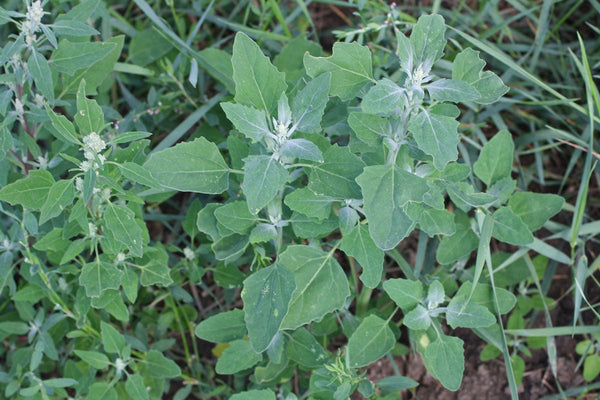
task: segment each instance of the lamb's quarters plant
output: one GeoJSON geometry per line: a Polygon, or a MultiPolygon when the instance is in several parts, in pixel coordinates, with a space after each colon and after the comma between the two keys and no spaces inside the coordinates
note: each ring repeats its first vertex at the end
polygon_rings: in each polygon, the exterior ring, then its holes
{"type": "MultiPolygon", "coordinates": [[[[110,13],[99,0],[87,0],[50,23],[41,2],[28,3],[26,14],[0,9],[0,24],[13,24],[19,31],[0,51],[1,76],[0,103],[0,184],[0,336],[5,344],[0,351],[0,397],[23,399],[37,398],[144,399],[172,396],[172,379],[184,383],[174,397],[185,398],[196,385],[205,397],[233,394],[232,399],[295,399],[298,386],[314,399],[345,399],[356,391],[371,399],[417,385],[407,377],[395,376],[371,382],[360,368],[402,350],[400,326],[405,328],[430,373],[451,391],[460,388],[464,366],[463,342],[446,328],[469,327],[488,342],[488,358],[502,353],[508,365],[521,366],[516,350],[526,354],[520,342],[507,342],[501,317],[515,308],[516,297],[503,287],[520,284],[519,305],[508,320],[510,329],[521,328],[530,294],[539,289],[537,260],[529,275],[514,277],[506,271],[521,271],[510,258],[490,255],[491,238],[562,261],[563,256],[532,235],[564,206],[561,196],[518,191],[512,177],[514,144],[510,132],[501,130],[483,146],[473,166],[459,157],[461,104],[474,109],[496,102],[508,89],[470,47],[444,60],[451,74],[440,78],[433,67],[444,58],[446,25],[439,15],[420,16],[409,36],[395,29],[397,44],[385,69],[373,64],[369,48],[356,43],[336,43],[330,56],[303,37],[288,42],[272,63],[253,39],[240,32],[234,38],[232,55],[217,50],[200,53],[152,29],[137,34],[128,45],[129,57],[139,68],[154,63],[176,46],[218,80],[225,91],[208,102],[223,100],[210,118],[227,126],[227,141],[206,131],[189,141],[164,140],[147,156],[151,136],[131,114],[120,127],[106,121],[121,119],[116,110],[100,100],[111,87],[120,87],[130,103],[136,100],[112,72],[125,69],[117,63],[125,41],[123,36],[110,37],[110,13]],[[178,191],[200,194],[179,224],[192,239],[186,247],[152,241],[146,223],[153,215],[152,210],[178,191]],[[439,267],[423,271],[409,266],[395,248],[415,229],[432,238],[439,267]],[[208,270],[227,298],[215,303],[219,311],[200,321],[191,296],[182,286],[189,285],[192,295],[208,270]],[[217,344],[215,372],[202,365],[192,330],[201,339],[217,344]],[[213,387],[202,380],[215,374],[235,376],[230,386],[213,387]],[[385,256],[398,262],[405,277],[389,277],[384,272],[385,256]],[[102,15],[102,33],[86,22],[98,13],[102,15]],[[157,53],[143,52],[144,43],[156,43],[157,53]],[[336,352],[329,352],[342,335],[346,339],[336,352]],[[239,307],[235,307],[236,288],[241,289],[239,307]]],[[[163,22],[143,0],[135,3],[166,33],[163,22]]],[[[169,62],[164,61],[168,76],[182,86],[169,62]]],[[[583,354],[594,363],[592,344],[583,354]]]]}

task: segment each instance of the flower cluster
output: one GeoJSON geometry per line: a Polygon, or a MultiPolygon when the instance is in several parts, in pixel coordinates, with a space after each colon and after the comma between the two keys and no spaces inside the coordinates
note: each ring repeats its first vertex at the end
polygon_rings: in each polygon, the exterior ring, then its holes
{"type": "Polygon", "coordinates": [[[31,46],[36,40],[36,32],[40,31],[41,27],[41,20],[44,14],[46,14],[44,11],[40,0],[37,0],[27,7],[26,19],[21,25],[21,30],[25,36],[25,41],[28,46],[31,46]]]}
{"type": "Polygon", "coordinates": [[[104,155],[99,154],[106,146],[106,144],[95,131],[83,138],[84,147],[83,148],[84,152],[84,156],[86,160],[82,162],[80,167],[83,171],[87,171],[91,168],[95,170],[99,168],[104,163],[105,159],[104,155]]]}

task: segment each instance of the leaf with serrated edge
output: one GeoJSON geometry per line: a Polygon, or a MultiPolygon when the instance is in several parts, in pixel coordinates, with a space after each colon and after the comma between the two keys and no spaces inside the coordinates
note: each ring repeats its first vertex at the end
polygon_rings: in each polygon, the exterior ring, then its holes
{"type": "Polygon", "coordinates": [[[457,129],[459,124],[454,118],[436,114],[424,110],[411,120],[408,129],[416,141],[419,148],[424,152],[432,156],[434,165],[439,171],[443,170],[447,163],[456,160],[458,155],[457,146],[459,142],[459,138],[457,129]]]}
{"type": "Polygon", "coordinates": [[[221,103],[221,106],[225,112],[229,120],[233,123],[234,127],[248,138],[254,142],[259,142],[271,135],[267,122],[267,117],[265,111],[235,103],[221,103]]]}
{"type": "Polygon", "coordinates": [[[325,108],[329,99],[328,95],[331,81],[331,74],[325,73],[311,80],[295,97],[292,103],[292,107],[293,124],[291,129],[303,132],[317,132],[321,129],[320,124],[325,108]]]}
{"type": "Polygon", "coordinates": [[[142,246],[142,231],[135,221],[134,217],[135,213],[127,207],[113,204],[109,202],[106,207],[104,212],[105,236],[114,243],[119,243],[119,250],[126,249],[133,255],[137,257],[141,257],[143,253],[142,246]]]}
{"type": "Polygon", "coordinates": [[[494,212],[493,217],[494,221],[493,236],[500,241],[519,246],[524,246],[533,242],[534,238],[530,230],[518,216],[513,213],[509,207],[502,207],[494,212]]]}
{"type": "Polygon", "coordinates": [[[90,297],[99,297],[104,290],[111,289],[118,289],[121,283],[122,272],[113,264],[96,259],[96,260],[83,266],[79,281],[81,285],[85,286],[86,294],[90,297]]]}
{"type": "Polygon", "coordinates": [[[448,305],[446,313],[446,319],[449,325],[454,329],[458,327],[471,328],[480,328],[492,325],[496,320],[493,314],[484,306],[470,302],[466,305],[465,303],[467,299],[463,297],[459,297],[455,296],[448,305]]]}
{"type": "Polygon", "coordinates": [[[70,180],[61,180],[54,183],[49,190],[46,201],[41,208],[40,221],[39,220],[40,225],[52,218],[53,218],[61,214],[65,207],[72,204],[74,199],[75,193],[73,182],[70,180]]]}
{"type": "Polygon", "coordinates": [[[345,305],[346,299],[350,294],[347,278],[344,272],[333,256],[333,252],[326,253],[313,247],[300,245],[291,245],[279,257],[279,263],[294,273],[297,288],[292,295],[289,306],[288,312],[282,324],[281,329],[295,329],[300,326],[322,318],[325,314],[341,308],[345,305]]]}
{"type": "Polygon", "coordinates": [[[263,155],[258,156],[250,156],[246,158],[244,168],[245,174],[243,180],[242,187],[248,203],[248,208],[252,214],[256,214],[263,208],[277,195],[289,178],[288,172],[278,160],[271,156],[263,155]]]}
{"type": "Polygon", "coordinates": [[[284,202],[291,210],[301,213],[309,217],[321,220],[328,218],[331,214],[332,207],[334,199],[330,197],[318,195],[306,188],[299,188],[285,197],[284,202]]]}
{"type": "Polygon", "coordinates": [[[54,183],[52,175],[47,170],[32,170],[27,177],[23,178],[5,186],[0,191],[0,200],[5,201],[13,205],[19,204],[28,209],[36,211],[40,209],[44,204],[49,190],[54,183]]]}

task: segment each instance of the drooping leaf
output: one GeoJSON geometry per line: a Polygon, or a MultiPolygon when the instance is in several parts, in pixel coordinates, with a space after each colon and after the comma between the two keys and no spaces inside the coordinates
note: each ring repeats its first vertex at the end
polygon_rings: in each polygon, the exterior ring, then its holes
{"type": "Polygon", "coordinates": [[[24,208],[36,211],[41,209],[45,202],[50,189],[55,182],[51,174],[45,170],[31,170],[29,175],[6,186],[0,190],[0,201],[5,201],[13,205],[21,204],[24,208]]]}
{"type": "Polygon", "coordinates": [[[212,316],[198,324],[195,329],[195,335],[204,340],[216,343],[226,343],[243,338],[247,331],[244,319],[244,312],[240,309],[234,309],[234,310],[223,312],[212,316]]]}
{"type": "Polygon", "coordinates": [[[511,135],[508,131],[502,130],[484,145],[480,153],[478,160],[474,163],[473,168],[475,175],[479,178],[488,186],[505,177],[510,177],[512,169],[513,160],[514,146],[511,135]]]}
{"type": "Polygon", "coordinates": [[[230,375],[250,368],[257,364],[262,358],[262,356],[254,351],[249,341],[245,340],[236,340],[231,342],[229,347],[226,348],[222,355],[218,360],[216,366],[216,373],[223,375],[230,375]]]}
{"type": "Polygon", "coordinates": [[[249,276],[244,282],[244,288],[241,296],[244,303],[245,319],[249,337],[253,348],[257,353],[264,352],[279,331],[283,320],[287,313],[292,293],[296,287],[294,274],[276,263],[249,276]]]}
{"type": "Polygon", "coordinates": [[[405,213],[403,206],[410,201],[422,201],[424,193],[429,189],[423,179],[394,165],[379,165],[366,167],[363,172],[355,181],[361,186],[364,199],[363,210],[367,217],[371,236],[378,247],[384,250],[392,249],[405,237],[411,232],[415,224],[405,213]]]}
{"type": "Polygon", "coordinates": [[[382,319],[374,315],[368,315],[353,333],[349,339],[346,351],[346,357],[351,368],[359,368],[370,364],[383,356],[392,349],[395,343],[395,337],[392,331],[388,325],[388,321],[382,319]]]}
{"type": "Polygon", "coordinates": [[[343,307],[347,298],[350,294],[347,278],[344,272],[333,256],[333,252],[326,253],[314,247],[299,245],[291,245],[279,257],[279,263],[293,272],[297,286],[290,301],[288,312],[282,324],[281,329],[295,329],[300,326],[319,319],[328,313],[343,307]]]}
{"type": "Polygon", "coordinates": [[[362,267],[363,271],[360,277],[361,281],[369,288],[375,288],[379,285],[383,271],[384,253],[375,243],[369,234],[368,226],[360,224],[358,228],[353,230],[343,238],[341,248],[344,252],[357,260],[362,267]]]}
{"type": "Polygon", "coordinates": [[[305,54],[304,59],[304,64],[308,75],[313,78],[324,73],[331,72],[331,83],[330,92],[332,95],[340,97],[343,101],[347,101],[356,96],[365,84],[373,80],[372,75],[372,71],[371,52],[366,46],[362,46],[355,42],[350,43],[336,42],[333,47],[332,56],[326,57],[315,57],[309,54],[305,54]]]}
{"type": "Polygon", "coordinates": [[[517,215],[513,213],[509,207],[502,207],[494,212],[493,217],[494,221],[493,236],[500,241],[519,246],[520,245],[524,246],[533,242],[534,238],[531,232],[525,223],[517,215]]]}
{"type": "Polygon", "coordinates": [[[225,112],[228,118],[233,124],[235,128],[251,140],[258,143],[271,133],[267,122],[267,117],[265,111],[235,103],[221,103],[221,106],[225,112]]]}
{"type": "Polygon", "coordinates": [[[455,118],[433,113],[426,110],[424,110],[412,119],[408,127],[409,131],[413,136],[420,150],[432,156],[434,165],[439,171],[443,170],[446,164],[457,159],[458,154],[457,147],[459,140],[457,128],[459,124],[455,118]]]}
{"type": "Polygon", "coordinates": [[[281,95],[285,90],[287,86],[285,82],[285,75],[272,65],[269,59],[263,54],[258,45],[243,32],[238,32],[235,37],[233,48],[233,55],[231,60],[233,68],[233,79],[235,83],[235,101],[241,104],[254,107],[259,110],[265,111],[268,119],[272,116],[277,107],[277,103],[281,95]]]}
{"type": "Polygon", "coordinates": [[[423,293],[423,286],[421,282],[400,278],[387,280],[382,284],[385,291],[395,303],[405,311],[411,309],[422,301],[423,293]]]}
{"type": "Polygon", "coordinates": [[[203,137],[193,141],[179,144],[173,147],[151,154],[144,166],[163,187],[174,190],[213,194],[219,194],[228,189],[230,171],[216,145],[203,137]]]}
{"type": "Polygon", "coordinates": [[[560,196],[553,194],[526,192],[519,192],[514,194],[510,197],[508,205],[515,215],[519,216],[531,231],[535,231],[543,226],[546,221],[560,211],[564,203],[564,199],[560,196]]]}
{"type": "Polygon", "coordinates": [[[242,188],[246,197],[249,209],[252,214],[256,214],[263,208],[277,195],[289,178],[289,174],[282,164],[272,156],[261,155],[251,156],[245,159],[244,169],[245,173],[243,179],[242,188]]]}
{"type": "Polygon", "coordinates": [[[123,274],[114,264],[96,259],[94,261],[84,265],[78,282],[86,288],[86,294],[90,297],[99,297],[104,290],[111,289],[118,289],[121,283],[121,278],[123,274]]]}

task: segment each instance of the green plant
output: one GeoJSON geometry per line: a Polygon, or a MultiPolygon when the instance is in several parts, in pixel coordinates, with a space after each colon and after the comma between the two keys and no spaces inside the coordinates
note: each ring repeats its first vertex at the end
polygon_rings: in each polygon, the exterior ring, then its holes
{"type": "MultiPolygon", "coordinates": [[[[507,340],[504,334],[523,330],[527,299],[520,299],[505,331],[501,318],[515,307],[516,298],[507,288],[522,282],[520,294],[544,294],[533,266],[530,280],[500,281],[501,270],[523,272],[512,263],[532,249],[562,263],[567,256],[532,235],[565,205],[561,196],[517,190],[512,174],[514,145],[511,134],[503,129],[482,145],[470,136],[472,124],[461,120],[461,108],[476,112],[496,102],[508,89],[473,49],[447,46],[445,21],[438,15],[420,16],[408,38],[396,25],[385,29],[395,37],[394,49],[378,48],[375,63],[368,47],[355,43],[336,43],[330,56],[303,35],[289,41],[290,26],[281,25],[286,36],[264,32],[264,44],[276,55],[271,61],[247,34],[237,33],[231,53],[211,48],[198,51],[179,38],[191,31],[172,2],[166,8],[136,0],[138,10],[155,24],[130,25],[113,9],[96,0],[88,0],[63,13],[53,10],[51,25],[39,1],[29,5],[27,14],[0,9],[0,23],[19,29],[0,51],[4,87],[0,91],[0,152],[0,213],[0,336],[6,345],[0,351],[0,387],[5,398],[160,398],[164,396],[212,398],[233,393],[232,399],[347,398],[357,390],[366,398],[397,397],[397,391],[418,384],[399,374],[372,383],[362,368],[389,354],[400,354],[403,329],[433,375],[449,390],[457,390],[463,377],[463,340],[448,333],[447,326],[469,328],[489,342],[488,352],[505,356],[513,398],[517,393],[509,348],[526,352],[518,340],[507,340]],[[421,258],[414,267],[406,262],[397,247],[417,229],[421,258]],[[195,336],[217,344],[215,370],[203,363],[195,336]],[[146,222],[160,219],[177,238],[163,242],[150,235],[146,222]],[[515,256],[499,257],[489,251],[492,238],[520,248],[515,256]],[[209,93],[215,96],[176,125],[171,121],[179,112],[209,93]],[[208,319],[199,298],[197,285],[211,296],[215,306],[208,319]],[[175,143],[204,116],[205,120],[186,142],[175,143]],[[109,32],[115,26],[131,36],[131,42],[109,32]],[[181,212],[181,192],[194,193],[181,212]],[[171,14],[178,35],[162,20],[171,14]],[[149,42],[156,46],[156,53],[144,52],[149,42]],[[288,41],[281,49],[269,39],[288,41]],[[394,267],[393,275],[384,274],[384,265],[394,267]],[[125,47],[128,62],[117,61],[125,47]],[[166,138],[148,132],[170,131],[166,138]],[[162,211],[175,208],[175,217],[162,211]]],[[[265,30],[273,19],[287,20],[275,1],[245,8],[265,30]]],[[[201,15],[216,24],[225,22],[203,10],[201,15]]]]}

